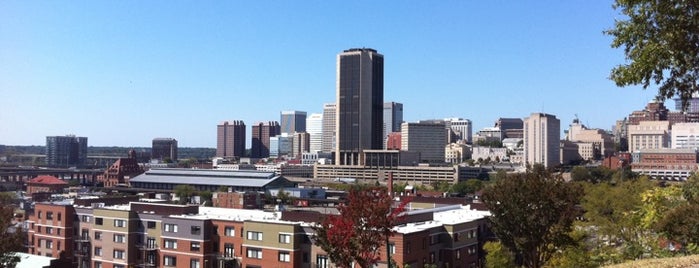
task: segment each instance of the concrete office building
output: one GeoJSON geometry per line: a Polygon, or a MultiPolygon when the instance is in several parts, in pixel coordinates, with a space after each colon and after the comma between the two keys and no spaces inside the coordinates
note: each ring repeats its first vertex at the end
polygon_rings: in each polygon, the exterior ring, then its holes
{"type": "Polygon", "coordinates": [[[523,139],[523,122],[521,118],[499,118],[495,123],[495,127],[500,129],[503,134],[503,138],[518,138],[523,139]]]}
{"type": "Polygon", "coordinates": [[[323,108],[322,127],[322,140],[321,151],[330,153],[334,152],[336,148],[336,141],[337,137],[336,132],[336,117],[337,113],[336,111],[337,107],[335,103],[326,103],[323,108]]]}
{"type": "Polygon", "coordinates": [[[289,155],[292,153],[293,137],[288,135],[287,133],[283,133],[274,137],[270,137],[270,157],[279,157],[289,155]]]}
{"type": "Polygon", "coordinates": [[[337,56],[337,89],[336,93],[337,101],[337,124],[336,128],[337,138],[337,143],[335,151],[336,164],[343,165],[356,165],[360,162],[361,152],[366,149],[383,149],[383,103],[384,83],[383,79],[384,57],[375,50],[367,48],[355,48],[346,50],[337,56]]]}
{"type": "Polygon", "coordinates": [[[173,161],[178,161],[178,147],[177,140],[173,138],[156,138],[152,140],[151,159],[156,159],[160,160],[169,159],[173,161]]]}
{"type": "Polygon", "coordinates": [[[309,152],[315,152],[322,151],[323,118],[323,114],[318,113],[314,113],[309,115],[306,120],[306,131],[310,136],[310,143],[309,152]]]}
{"type": "Polygon", "coordinates": [[[51,167],[82,167],[86,164],[87,154],[87,137],[77,137],[74,135],[68,135],[64,136],[46,136],[46,164],[51,167]]]}
{"type": "Polygon", "coordinates": [[[692,149],[696,150],[699,149],[699,123],[677,123],[672,126],[671,137],[671,149],[692,149]]]}
{"type": "Polygon", "coordinates": [[[303,111],[282,111],[280,117],[281,133],[287,133],[291,134],[297,132],[306,132],[306,125],[307,113],[303,111]]]}
{"type": "Polygon", "coordinates": [[[445,160],[445,147],[447,144],[447,133],[444,123],[433,122],[429,121],[425,122],[421,121],[416,123],[403,123],[401,127],[401,150],[412,152],[419,153],[421,162],[436,163],[443,163],[445,160]]]}
{"type": "Polygon", "coordinates": [[[655,149],[668,148],[670,144],[670,129],[671,125],[670,122],[665,120],[666,121],[640,121],[634,125],[628,125],[628,135],[629,151],[632,152],[638,151],[642,149],[655,149]]]}
{"type": "Polygon", "coordinates": [[[234,121],[225,121],[217,126],[217,147],[216,156],[223,158],[239,158],[244,156],[246,141],[245,134],[246,136],[246,126],[242,120],[236,120],[234,121]]]}
{"type": "Polygon", "coordinates": [[[605,157],[610,156],[614,153],[614,144],[612,136],[605,131],[600,129],[588,129],[585,125],[581,124],[577,118],[575,118],[566,133],[566,140],[576,144],[578,149],[577,156],[579,159],[588,160],[600,160],[605,157]]]}
{"type": "Polygon", "coordinates": [[[383,105],[383,131],[384,145],[386,144],[386,140],[389,133],[396,132],[400,132],[400,128],[403,121],[403,104],[395,102],[385,102],[383,105]]]}
{"type": "Polygon", "coordinates": [[[524,127],[523,131],[524,137],[524,155],[523,164],[541,164],[547,167],[552,167],[560,164],[560,120],[553,115],[542,113],[532,113],[530,116],[524,119],[524,127]]]}
{"type": "Polygon", "coordinates": [[[293,135],[292,152],[292,156],[295,158],[300,158],[302,153],[305,153],[310,151],[310,134],[303,132],[298,132],[293,135]]]}
{"type": "Polygon", "coordinates": [[[472,143],[472,124],[471,120],[467,119],[457,118],[446,118],[444,120],[447,126],[454,134],[456,139],[450,142],[457,142],[462,139],[468,143],[472,143]]]}
{"type": "Polygon", "coordinates": [[[270,137],[276,136],[280,134],[280,126],[278,122],[274,121],[267,122],[260,122],[252,126],[252,139],[251,158],[262,158],[269,157],[270,153],[270,137]]]}

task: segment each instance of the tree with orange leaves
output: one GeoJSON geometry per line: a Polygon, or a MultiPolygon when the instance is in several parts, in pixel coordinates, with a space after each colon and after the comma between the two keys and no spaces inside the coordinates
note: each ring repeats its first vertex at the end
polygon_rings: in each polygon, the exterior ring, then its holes
{"type": "Polygon", "coordinates": [[[386,246],[387,239],[394,234],[393,228],[399,221],[402,213],[405,209],[406,201],[401,202],[398,206],[394,208],[392,198],[386,188],[380,187],[370,187],[366,188],[354,187],[349,192],[346,202],[338,206],[340,214],[327,216],[316,229],[315,244],[319,246],[325,251],[332,262],[339,267],[350,268],[353,262],[362,267],[370,267],[378,262],[381,246],[386,246]]]}

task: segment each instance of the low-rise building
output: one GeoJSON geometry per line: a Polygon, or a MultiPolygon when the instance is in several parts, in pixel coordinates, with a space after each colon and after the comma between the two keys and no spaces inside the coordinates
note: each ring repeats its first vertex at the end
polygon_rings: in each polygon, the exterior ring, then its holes
{"type": "Polygon", "coordinates": [[[632,158],[632,171],[657,179],[672,180],[685,180],[693,173],[699,169],[698,162],[698,154],[696,150],[692,149],[644,149],[636,151],[631,154],[632,158]]]}
{"type": "Polygon", "coordinates": [[[42,175],[35,178],[27,182],[27,194],[30,195],[37,193],[63,193],[66,188],[68,188],[68,183],[55,177],[46,175],[42,175]]]}

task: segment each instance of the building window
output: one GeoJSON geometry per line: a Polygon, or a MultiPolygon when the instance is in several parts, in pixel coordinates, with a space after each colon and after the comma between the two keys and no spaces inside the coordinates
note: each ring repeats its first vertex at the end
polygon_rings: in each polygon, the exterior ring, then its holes
{"type": "Polygon", "coordinates": [[[233,257],[234,255],[234,245],[230,243],[226,243],[225,245],[224,243],[224,257],[233,257]]]}
{"type": "Polygon", "coordinates": [[[279,234],[279,243],[286,244],[292,243],[291,242],[291,235],[287,234],[279,234]]]}
{"type": "Polygon", "coordinates": [[[430,263],[435,263],[436,259],[435,261],[435,254],[434,252],[430,252],[429,259],[430,259],[430,263]]]}
{"type": "Polygon", "coordinates": [[[190,268],[201,268],[200,262],[199,259],[191,259],[190,262],[190,268]]]}
{"type": "Polygon", "coordinates": [[[200,235],[201,233],[201,226],[191,226],[191,234],[194,235],[200,235]]]}
{"type": "Polygon", "coordinates": [[[316,268],[328,268],[328,260],[327,256],[323,255],[317,255],[316,262],[316,268]]]}
{"type": "Polygon", "coordinates": [[[460,260],[461,258],[461,249],[459,249],[455,251],[455,256],[456,260],[460,260]]]}
{"type": "Polygon", "coordinates": [[[389,246],[389,251],[391,255],[396,254],[396,247],[394,243],[390,243],[389,246]]]}
{"type": "Polygon", "coordinates": [[[430,245],[433,245],[439,243],[439,235],[437,234],[438,235],[434,235],[430,236],[430,245]]]}
{"type": "Polygon", "coordinates": [[[199,242],[191,242],[190,250],[193,251],[200,251],[201,246],[199,242]]]}
{"type": "Polygon", "coordinates": [[[53,234],[53,228],[51,227],[46,227],[45,230],[46,234],[53,234]]]}
{"type": "Polygon", "coordinates": [[[57,220],[60,221],[62,220],[62,217],[60,216],[62,216],[60,212],[58,213],[57,214],[57,220]]]}
{"type": "Polygon", "coordinates": [[[228,226],[227,225],[224,229],[224,232],[225,236],[229,236],[231,237],[235,236],[235,231],[234,227],[228,226]]]}
{"type": "Polygon", "coordinates": [[[279,261],[282,262],[290,262],[290,253],[288,252],[279,252],[279,261]]]}
{"type": "Polygon", "coordinates": [[[101,240],[102,236],[102,232],[97,232],[97,230],[94,234],[94,239],[97,240],[101,240]]]}
{"type": "Polygon", "coordinates": [[[114,222],[114,226],[117,227],[124,227],[126,226],[126,222],[125,220],[115,219],[114,222]]]}
{"type": "Polygon", "coordinates": [[[125,251],[121,250],[114,250],[113,253],[113,258],[116,259],[124,259],[125,257],[125,251]]]}
{"type": "Polygon", "coordinates": [[[95,261],[94,263],[94,267],[97,268],[102,268],[102,263],[98,261],[95,261]]]}
{"type": "Polygon", "coordinates": [[[114,264],[113,268],[126,268],[124,265],[118,264],[114,264]]]}
{"type": "Polygon", "coordinates": [[[53,212],[47,212],[46,215],[46,220],[53,220],[53,212]]]}
{"type": "Polygon", "coordinates": [[[103,225],[103,218],[95,218],[95,224],[98,225],[103,225]]]}
{"type": "Polygon", "coordinates": [[[147,224],[147,228],[150,229],[155,229],[156,227],[156,222],[152,221],[148,221],[147,224]]]}
{"type": "Polygon", "coordinates": [[[250,240],[254,240],[261,241],[262,239],[262,232],[247,231],[247,239],[250,240]]]}
{"type": "Polygon", "coordinates": [[[40,219],[42,218],[42,212],[41,211],[37,211],[37,218],[40,219]]]}
{"type": "Polygon", "coordinates": [[[113,242],[118,243],[125,243],[126,238],[125,235],[121,234],[114,234],[113,238],[113,242]]]}
{"type": "Polygon", "coordinates": [[[177,249],[177,241],[175,240],[169,239],[165,239],[164,242],[164,247],[167,249],[177,249]]]}
{"type": "Polygon", "coordinates": [[[94,255],[97,256],[102,256],[102,248],[100,247],[95,247],[94,250],[94,255]]]}
{"type": "Polygon", "coordinates": [[[90,222],[90,216],[86,215],[82,215],[81,217],[81,221],[84,222],[90,222]]]}
{"type": "Polygon", "coordinates": [[[52,249],[53,247],[53,241],[51,240],[45,240],[46,242],[45,247],[48,249],[52,249]]]}
{"type": "Polygon", "coordinates": [[[460,233],[454,233],[453,240],[454,238],[454,242],[458,242],[459,241],[459,237],[460,233]]]}
{"type": "Polygon", "coordinates": [[[164,224],[164,230],[167,232],[178,232],[178,226],[175,224],[164,224]]]}
{"type": "Polygon", "coordinates": [[[262,251],[261,249],[249,248],[247,250],[247,257],[250,258],[258,259],[262,259],[262,251]]]}
{"type": "Polygon", "coordinates": [[[405,253],[410,254],[410,248],[412,248],[413,243],[409,243],[411,242],[409,241],[405,243],[405,253]]]}
{"type": "Polygon", "coordinates": [[[176,266],[176,257],[174,256],[164,256],[163,261],[165,266],[176,266]]]}

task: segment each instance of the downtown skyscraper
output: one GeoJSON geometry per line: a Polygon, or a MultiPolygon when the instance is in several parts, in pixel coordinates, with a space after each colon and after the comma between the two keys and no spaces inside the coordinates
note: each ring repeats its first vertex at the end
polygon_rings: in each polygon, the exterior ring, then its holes
{"type": "Polygon", "coordinates": [[[553,115],[542,113],[533,113],[523,121],[523,131],[524,137],[523,141],[524,149],[524,158],[523,164],[541,164],[547,167],[552,167],[560,164],[560,120],[553,115]]]}
{"type": "Polygon", "coordinates": [[[87,161],[87,137],[77,137],[74,135],[69,135],[65,136],[46,136],[46,164],[51,167],[83,167],[87,161]]]}
{"type": "Polygon", "coordinates": [[[366,149],[383,149],[383,125],[384,57],[375,50],[368,48],[352,48],[344,51],[337,56],[337,74],[336,91],[337,117],[336,128],[337,142],[335,152],[335,164],[342,165],[357,165],[361,163],[361,152],[366,149]]]}
{"type": "MultiPolygon", "coordinates": [[[[260,122],[252,126],[252,131],[251,158],[264,158],[270,156],[270,138],[281,134],[280,129],[281,129],[279,123],[275,121],[271,121],[267,122],[260,122]]],[[[305,119],[304,122],[305,125],[305,119]]]]}
{"type": "Polygon", "coordinates": [[[306,121],[307,113],[303,111],[281,111],[280,116],[281,133],[286,133],[290,135],[297,132],[306,132],[306,121]]]}
{"type": "Polygon", "coordinates": [[[225,121],[218,125],[217,126],[217,145],[216,156],[224,158],[239,158],[244,156],[246,140],[245,138],[246,130],[246,126],[242,120],[237,120],[233,121],[225,121]]]}

